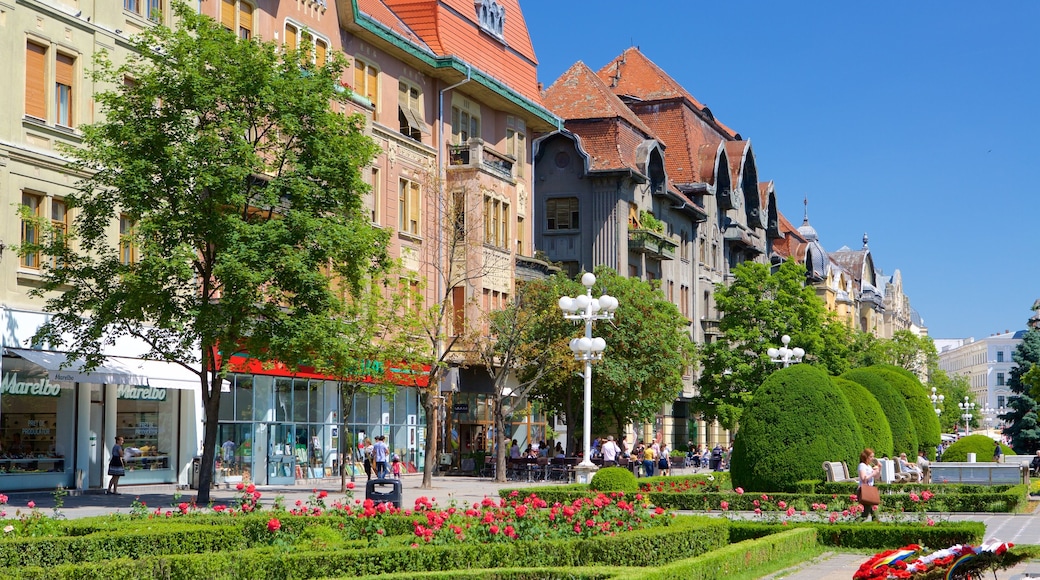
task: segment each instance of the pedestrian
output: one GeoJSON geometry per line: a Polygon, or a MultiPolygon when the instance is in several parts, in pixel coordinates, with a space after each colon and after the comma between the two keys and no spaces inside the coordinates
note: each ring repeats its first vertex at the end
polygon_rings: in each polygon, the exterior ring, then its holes
{"type": "Polygon", "coordinates": [[[652,477],[654,474],[654,467],[656,456],[655,445],[646,446],[643,451],[643,459],[642,464],[645,477],[652,477]]]}
{"type": "Polygon", "coordinates": [[[621,452],[620,448],[615,441],[613,435],[608,435],[605,443],[601,446],[603,461],[603,467],[612,467],[616,465],[618,456],[621,452]]]}
{"type": "Polygon", "coordinates": [[[392,459],[392,475],[394,479],[401,480],[401,467],[402,463],[400,457],[395,453],[392,459]]]}
{"type": "Polygon", "coordinates": [[[519,459],[521,455],[520,448],[516,439],[512,439],[509,454],[510,459],[519,459]]]}
{"type": "Polygon", "coordinates": [[[372,454],[375,464],[376,477],[383,480],[389,473],[389,465],[390,453],[388,445],[386,444],[384,435],[378,435],[373,446],[372,454]]]}
{"type": "Polygon", "coordinates": [[[999,441],[995,441],[995,446],[993,454],[993,461],[996,463],[1001,463],[1002,457],[1002,450],[999,441]]]}
{"type": "Polygon", "coordinates": [[[670,449],[667,443],[662,443],[658,455],[658,465],[659,475],[666,476],[670,475],[670,449]]]}
{"type": "Polygon", "coordinates": [[[373,456],[372,458],[373,444],[371,439],[366,437],[363,442],[362,453],[362,461],[367,480],[371,478],[373,471],[373,456]]]}
{"type": "Polygon", "coordinates": [[[118,483],[121,476],[125,475],[125,464],[123,444],[124,440],[123,436],[116,436],[114,445],[112,449],[112,454],[108,468],[108,475],[112,477],[109,482],[106,494],[118,495],[118,483]]]}
{"type": "MultiPolygon", "coordinates": [[[[870,448],[866,448],[861,452],[860,461],[857,472],[860,487],[857,491],[857,497],[863,498],[862,486],[874,486],[875,478],[880,476],[880,466],[876,459],[874,450],[870,448]]],[[[874,513],[875,505],[862,504],[864,509],[863,517],[866,521],[872,518],[877,519],[874,513]]]]}

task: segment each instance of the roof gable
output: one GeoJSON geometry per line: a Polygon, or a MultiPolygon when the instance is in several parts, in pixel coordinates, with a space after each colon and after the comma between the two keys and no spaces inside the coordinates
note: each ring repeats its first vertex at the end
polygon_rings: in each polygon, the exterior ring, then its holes
{"type": "Polygon", "coordinates": [[[644,134],[646,138],[654,138],[653,131],[634,114],[600,79],[593,71],[579,60],[560,76],[543,94],[543,104],[558,116],[568,121],[573,120],[609,119],[620,118],[644,134]]]}

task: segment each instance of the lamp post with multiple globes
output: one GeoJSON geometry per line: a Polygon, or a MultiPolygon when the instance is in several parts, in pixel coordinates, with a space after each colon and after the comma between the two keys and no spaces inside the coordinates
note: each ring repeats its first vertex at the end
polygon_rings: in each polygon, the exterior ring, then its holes
{"type": "Polygon", "coordinates": [[[942,394],[937,394],[937,389],[932,386],[931,391],[930,400],[932,401],[934,410],[937,416],[941,416],[942,412],[942,406],[946,397],[942,394]]]}
{"type": "Polygon", "coordinates": [[[780,338],[783,345],[781,348],[768,348],[767,353],[771,362],[782,365],[783,369],[793,364],[800,363],[804,357],[805,351],[801,347],[789,348],[788,346],[791,340],[790,336],[785,334],[780,338]]]}
{"type": "Polygon", "coordinates": [[[963,419],[965,423],[965,435],[970,435],[970,424],[973,417],[972,411],[975,409],[977,403],[969,402],[969,397],[965,396],[963,402],[959,402],[958,405],[962,412],[961,419],[963,419]]]}
{"type": "Polygon", "coordinates": [[[570,347],[577,361],[584,361],[584,394],[583,455],[582,462],[577,466],[588,470],[596,468],[591,459],[591,435],[592,363],[602,359],[606,345],[604,338],[592,336],[592,323],[597,320],[612,320],[619,304],[617,299],[605,294],[596,299],[592,295],[592,288],[597,280],[593,273],[585,273],[580,280],[586,289],[586,294],[573,297],[565,296],[560,298],[558,304],[564,312],[564,319],[585,323],[585,336],[571,340],[570,347]]]}

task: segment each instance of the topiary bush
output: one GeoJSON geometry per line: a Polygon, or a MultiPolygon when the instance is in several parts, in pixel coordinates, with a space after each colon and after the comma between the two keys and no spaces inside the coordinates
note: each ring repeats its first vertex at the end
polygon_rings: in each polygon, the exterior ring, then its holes
{"type": "MultiPolygon", "coordinates": [[[[977,434],[963,437],[953,443],[943,452],[942,462],[966,462],[968,453],[975,453],[977,462],[993,462],[993,453],[995,446],[995,441],[987,435],[977,434]]],[[[1013,449],[1001,443],[1002,454],[1014,454],[1013,449]]]]}
{"type": "Polygon", "coordinates": [[[863,448],[863,440],[858,431],[852,409],[842,391],[831,383],[826,372],[805,363],[777,371],[755,390],[751,401],[742,414],[740,427],[735,438],[730,471],[733,486],[749,491],[782,492],[795,490],[799,481],[822,478],[821,466],[824,461],[845,461],[851,464],[863,448]]]}
{"type": "MultiPolygon", "coordinates": [[[[893,454],[904,453],[917,455],[918,443],[916,431],[903,397],[899,391],[877,372],[866,368],[859,368],[843,373],[841,377],[858,383],[868,390],[876,399],[888,420],[893,440],[893,454]]],[[[858,464],[858,459],[854,462],[858,464]]]]}
{"type": "Polygon", "coordinates": [[[616,491],[629,492],[634,493],[639,491],[639,485],[636,477],[630,470],[620,467],[608,467],[599,470],[594,474],[589,486],[591,490],[607,492],[616,491]]]}
{"type": "Polygon", "coordinates": [[[924,449],[926,453],[926,457],[931,460],[935,460],[935,448],[941,441],[941,428],[926,388],[914,374],[904,368],[893,365],[876,365],[868,368],[877,371],[894,387],[899,391],[903,398],[917,434],[919,448],[924,449]]]}
{"type": "Polygon", "coordinates": [[[873,448],[878,457],[891,456],[893,452],[893,438],[889,423],[876,397],[860,384],[853,381],[837,377],[830,377],[833,384],[841,389],[849,402],[861,432],[865,447],[873,448]]]}

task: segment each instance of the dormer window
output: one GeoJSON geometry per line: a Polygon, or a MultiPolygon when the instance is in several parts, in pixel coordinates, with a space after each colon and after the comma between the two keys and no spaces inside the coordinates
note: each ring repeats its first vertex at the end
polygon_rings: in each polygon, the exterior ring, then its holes
{"type": "Polygon", "coordinates": [[[475,6],[477,10],[478,20],[479,25],[483,30],[500,39],[504,39],[505,8],[495,0],[475,0],[475,6]]]}

